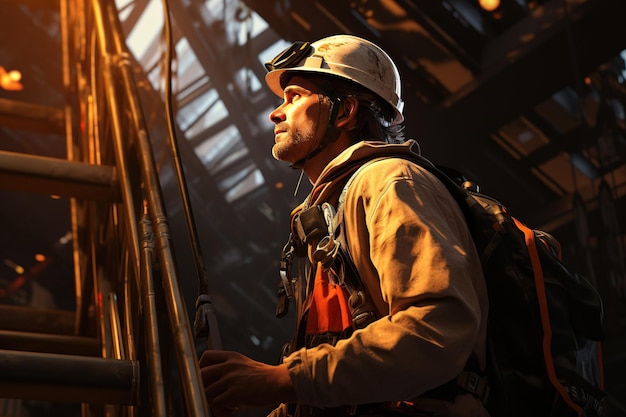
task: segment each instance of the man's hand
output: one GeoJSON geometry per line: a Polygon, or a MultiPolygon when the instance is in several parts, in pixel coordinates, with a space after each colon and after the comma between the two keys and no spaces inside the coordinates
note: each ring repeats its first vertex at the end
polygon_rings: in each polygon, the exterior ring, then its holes
{"type": "Polygon", "coordinates": [[[273,405],[283,402],[296,402],[296,396],[294,388],[285,365],[274,366],[255,361],[237,352],[207,350],[203,354],[199,362],[206,398],[214,413],[219,416],[228,416],[234,413],[240,405],[259,406],[273,405]]]}

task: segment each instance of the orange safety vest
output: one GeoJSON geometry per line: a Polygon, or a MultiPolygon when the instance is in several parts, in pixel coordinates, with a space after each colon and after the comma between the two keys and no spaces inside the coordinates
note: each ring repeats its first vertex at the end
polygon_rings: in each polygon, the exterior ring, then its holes
{"type": "Polygon", "coordinates": [[[306,335],[317,335],[329,333],[334,333],[341,334],[346,330],[354,327],[352,321],[348,301],[349,295],[346,289],[340,285],[333,279],[335,275],[331,268],[325,271],[319,264],[315,276],[313,291],[309,296],[310,299],[306,325],[306,335]]]}

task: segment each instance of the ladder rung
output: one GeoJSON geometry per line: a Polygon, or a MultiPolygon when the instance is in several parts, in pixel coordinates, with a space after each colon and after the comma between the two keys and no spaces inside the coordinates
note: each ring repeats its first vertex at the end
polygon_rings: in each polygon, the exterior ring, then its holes
{"type": "Polygon", "coordinates": [[[0,98],[0,125],[23,130],[32,131],[39,131],[49,133],[55,133],[63,135],[65,132],[65,120],[63,108],[45,106],[33,103],[28,103],[21,101],[0,98]]]}
{"type": "Polygon", "coordinates": [[[64,354],[88,356],[96,357],[102,355],[101,345],[100,341],[95,338],[76,336],[59,335],[18,331],[14,331],[0,330],[0,349],[48,353],[64,354]]]}
{"type": "Polygon", "coordinates": [[[3,398],[26,399],[45,401],[102,404],[135,405],[138,397],[139,365],[136,361],[109,359],[80,356],[0,350],[0,392],[3,398]]]}
{"type": "Polygon", "coordinates": [[[74,162],[58,158],[54,158],[4,151],[0,151],[0,187],[5,189],[84,199],[103,200],[117,200],[119,196],[117,192],[118,186],[115,176],[115,169],[110,166],[95,165],[79,162],[74,162]]]}
{"type": "Polygon", "coordinates": [[[20,306],[0,305],[0,330],[6,330],[28,332],[52,334],[65,335],[75,335],[75,317],[76,313],[72,311],[48,309],[20,306]]]}

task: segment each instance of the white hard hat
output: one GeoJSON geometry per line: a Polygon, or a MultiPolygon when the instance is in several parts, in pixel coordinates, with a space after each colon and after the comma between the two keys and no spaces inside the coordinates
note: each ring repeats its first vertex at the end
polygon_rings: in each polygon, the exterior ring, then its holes
{"type": "Polygon", "coordinates": [[[391,125],[401,124],[404,119],[402,114],[403,104],[401,97],[401,85],[399,73],[391,58],[380,47],[365,39],[351,35],[335,35],[316,41],[311,44],[307,42],[296,42],[273,59],[265,64],[269,72],[266,76],[266,82],[270,89],[279,97],[283,96],[283,85],[281,85],[281,76],[286,72],[302,72],[326,74],[349,80],[370,90],[391,105],[395,113],[391,125]]]}

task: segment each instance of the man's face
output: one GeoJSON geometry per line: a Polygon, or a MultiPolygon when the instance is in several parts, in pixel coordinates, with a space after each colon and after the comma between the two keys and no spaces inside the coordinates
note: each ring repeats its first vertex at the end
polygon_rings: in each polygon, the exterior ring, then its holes
{"type": "Polygon", "coordinates": [[[313,82],[298,76],[293,76],[284,89],[284,102],[269,115],[270,119],[275,125],[275,143],[272,149],[273,156],[278,160],[293,163],[304,159],[319,145],[321,136],[326,127],[326,123],[319,123],[323,120],[327,120],[327,115],[322,109],[327,108],[326,101],[318,95],[319,91],[313,82]]]}

